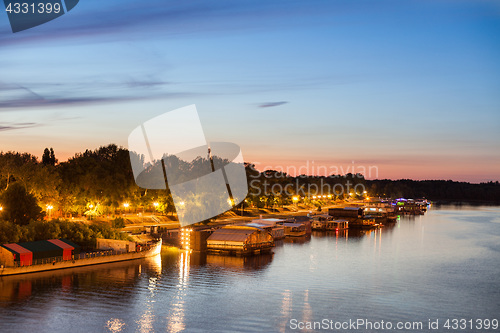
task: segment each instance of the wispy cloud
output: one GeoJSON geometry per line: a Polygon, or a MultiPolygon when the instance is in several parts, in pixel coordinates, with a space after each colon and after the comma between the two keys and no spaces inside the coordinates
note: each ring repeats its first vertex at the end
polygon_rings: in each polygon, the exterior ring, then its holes
{"type": "Polygon", "coordinates": [[[4,84],[0,84],[0,109],[25,108],[53,106],[70,106],[75,105],[118,102],[144,99],[165,98],[175,98],[195,95],[194,94],[181,92],[166,91],[161,88],[169,83],[158,80],[129,80],[122,82],[88,82],[75,84],[69,83],[62,84],[50,83],[36,83],[24,85],[4,84]]]}
{"type": "Polygon", "coordinates": [[[279,106],[289,103],[286,101],[280,101],[278,102],[270,102],[264,103],[259,105],[260,108],[266,108],[279,106]]]}
{"type": "Polygon", "coordinates": [[[20,129],[29,128],[41,126],[43,125],[39,123],[30,122],[26,122],[28,123],[6,123],[0,124],[0,131],[18,130],[20,129]]]}

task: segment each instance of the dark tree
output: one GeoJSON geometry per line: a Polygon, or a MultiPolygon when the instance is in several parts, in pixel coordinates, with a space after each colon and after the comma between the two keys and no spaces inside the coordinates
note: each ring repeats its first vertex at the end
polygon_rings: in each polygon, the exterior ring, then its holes
{"type": "Polygon", "coordinates": [[[57,163],[57,159],[55,158],[55,154],[53,148],[50,148],[50,163],[51,165],[55,165],[57,163]]]}
{"type": "Polygon", "coordinates": [[[19,225],[27,225],[32,220],[37,220],[45,217],[41,207],[37,203],[36,197],[27,192],[24,186],[16,182],[9,187],[0,197],[0,201],[3,208],[0,217],[3,219],[19,225]]]}
{"type": "Polygon", "coordinates": [[[56,160],[55,155],[53,148],[49,148],[51,149],[45,148],[42,157],[42,164],[46,165],[50,165],[54,166],[57,162],[57,158],[56,160]]]}
{"type": "Polygon", "coordinates": [[[50,163],[50,152],[48,148],[45,148],[42,156],[42,163],[45,165],[49,165],[50,163]]]}

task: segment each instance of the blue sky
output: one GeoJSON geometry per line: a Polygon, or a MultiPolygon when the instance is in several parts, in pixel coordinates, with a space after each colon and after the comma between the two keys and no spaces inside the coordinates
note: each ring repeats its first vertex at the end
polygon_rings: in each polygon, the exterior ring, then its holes
{"type": "Polygon", "coordinates": [[[379,171],[370,178],[450,179],[472,181],[500,180],[500,2],[491,0],[457,1],[206,1],[179,2],[154,0],[147,2],[82,0],[70,13],[41,26],[14,34],[10,30],[6,13],[0,15],[0,150],[28,151],[40,156],[44,147],[53,147],[61,160],[85,149],[112,143],[126,146],[128,133],[139,124],[156,115],[187,105],[196,104],[208,141],[228,141],[240,144],[246,161],[256,162],[260,168],[284,168],[292,166],[323,165],[329,168],[365,167],[376,166],[379,171]]]}

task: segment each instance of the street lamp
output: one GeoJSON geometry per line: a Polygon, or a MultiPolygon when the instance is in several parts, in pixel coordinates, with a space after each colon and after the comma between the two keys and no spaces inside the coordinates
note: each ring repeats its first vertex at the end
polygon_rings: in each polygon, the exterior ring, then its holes
{"type": "Polygon", "coordinates": [[[126,202],[126,203],[123,204],[123,205],[127,212],[128,212],[128,209],[130,205],[128,205],[130,204],[126,202]]]}
{"type": "Polygon", "coordinates": [[[49,204],[48,206],[47,204],[47,209],[49,214],[48,215],[49,219],[51,216],[51,211],[53,208],[53,206],[49,204]]]}
{"type": "Polygon", "coordinates": [[[244,207],[245,203],[248,203],[248,199],[246,199],[242,202],[241,207],[241,215],[243,218],[244,214],[244,207]]]}

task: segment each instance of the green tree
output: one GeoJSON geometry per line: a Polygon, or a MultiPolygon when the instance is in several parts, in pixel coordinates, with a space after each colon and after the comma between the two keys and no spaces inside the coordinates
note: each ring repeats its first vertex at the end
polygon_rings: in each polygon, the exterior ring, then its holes
{"type": "Polygon", "coordinates": [[[8,221],[0,221],[0,244],[10,243],[14,243],[19,242],[21,237],[22,237],[22,231],[20,227],[19,226],[8,221]]]}
{"type": "Polygon", "coordinates": [[[24,186],[16,182],[16,183],[10,185],[8,189],[0,196],[0,201],[3,207],[1,218],[19,225],[27,225],[32,220],[42,219],[44,216],[42,209],[37,203],[35,196],[27,192],[24,186]]]}

